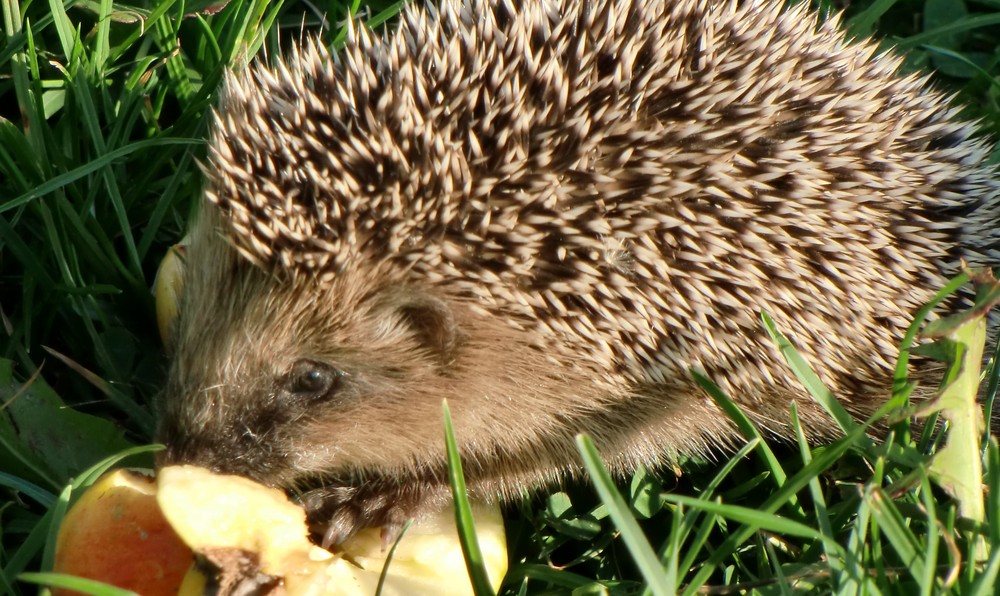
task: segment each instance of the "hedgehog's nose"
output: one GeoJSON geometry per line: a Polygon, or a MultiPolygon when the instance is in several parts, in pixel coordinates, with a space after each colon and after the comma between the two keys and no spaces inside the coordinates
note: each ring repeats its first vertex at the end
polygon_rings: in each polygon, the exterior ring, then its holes
{"type": "Polygon", "coordinates": [[[210,433],[195,433],[169,420],[164,420],[161,424],[157,434],[158,440],[164,444],[166,448],[156,454],[155,463],[157,469],[173,465],[194,465],[206,468],[216,473],[238,474],[245,475],[239,470],[235,469],[232,457],[227,458],[224,452],[227,451],[219,440],[219,435],[213,440],[208,437],[210,433]]]}
{"type": "Polygon", "coordinates": [[[268,485],[281,484],[285,469],[282,458],[275,455],[267,445],[262,445],[250,435],[242,434],[224,426],[212,426],[207,428],[191,429],[182,421],[180,423],[164,420],[158,432],[158,439],[167,448],[156,455],[156,469],[173,465],[193,465],[205,468],[215,473],[243,476],[268,485]]]}
{"type": "Polygon", "coordinates": [[[245,458],[233,453],[231,448],[227,449],[225,445],[216,444],[197,441],[175,441],[166,441],[166,449],[157,453],[155,461],[156,469],[174,465],[190,465],[202,467],[216,474],[235,475],[242,476],[253,479],[259,482],[264,482],[266,475],[247,462],[245,458]]]}
{"type": "Polygon", "coordinates": [[[198,442],[177,433],[170,433],[168,437],[161,432],[160,440],[164,443],[166,448],[156,454],[155,464],[157,469],[173,465],[195,465],[206,468],[217,473],[225,473],[219,464],[220,459],[211,445],[198,442]]]}

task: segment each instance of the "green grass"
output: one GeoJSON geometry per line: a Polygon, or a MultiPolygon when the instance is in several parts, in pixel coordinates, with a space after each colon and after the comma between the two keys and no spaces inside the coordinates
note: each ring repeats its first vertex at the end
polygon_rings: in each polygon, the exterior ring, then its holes
{"type": "MultiPolygon", "coordinates": [[[[339,24],[351,10],[384,22],[400,5],[387,0],[355,6],[342,2],[168,0],[134,5],[102,0],[0,0],[3,18],[0,40],[0,483],[0,594],[33,594],[37,585],[18,580],[22,573],[48,569],[52,555],[52,520],[60,518],[73,491],[92,482],[95,464],[152,438],[156,397],[164,379],[165,359],[156,330],[150,286],[159,260],[182,235],[201,188],[197,162],[204,157],[210,110],[223,71],[264,52],[275,56],[299,37],[302,25],[334,44],[342,38],[339,24]]],[[[1000,562],[1000,450],[992,443],[985,449],[983,522],[960,518],[957,503],[932,481],[927,454],[943,444],[941,434],[898,431],[881,444],[869,440],[858,425],[844,419],[789,346],[780,344],[803,382],[843,425],[846,438],[828,445],[766,445],[733,407],[732,414],[751,441],[747,446],[714,462],[686,462],[681,474],[642,472],[623,484],[576,485],[510,508],[507,515],[512,558],[505,590],[511,593],[730,593],[739,585],[764,595],[816,588],[833,593],[994,594],[1000,562]],[[974,553],[990,553],[983,561],[969,561],[974,553]]],[[[1000,134],[1000,3],[947,0],[867,0],[851,3],[845,24],[855,35],[880,34],[907,52],[907,69],[936,68],[936,84],[954,92],[987,133],[1000,134]]],[[[122,460],[127,465],[151,465],[150,452],[139,449],[122,460]]],[[[604,478],[585,439],[580,447],[596,479],[604,478]]],[[[992,368],[985,382],[995,389],[999,374],[992,368]]],[[[825,9],[841,3],[823,0],[825,9]]]]}

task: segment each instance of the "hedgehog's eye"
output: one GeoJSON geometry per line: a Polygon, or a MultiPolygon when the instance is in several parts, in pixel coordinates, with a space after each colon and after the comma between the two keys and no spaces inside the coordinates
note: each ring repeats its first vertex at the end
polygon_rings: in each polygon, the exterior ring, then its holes
{"type": "Polygon", "coordinates": [[[343,376],[342,372],[327,365],[308,360],[301,360],[295,363],[287,378],[285,388],[287,392],[299,398],[312,399],[326,397],[337,389],[343,376]]]}

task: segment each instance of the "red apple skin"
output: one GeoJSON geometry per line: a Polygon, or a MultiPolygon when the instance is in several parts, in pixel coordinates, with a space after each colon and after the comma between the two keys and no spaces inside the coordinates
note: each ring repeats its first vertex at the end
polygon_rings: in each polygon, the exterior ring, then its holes
{"type": "MultiPolygon", "coordinates": [[[[155,497],[155,480],[143,474],[126,470],[118,470],[102,478],[90,488],[68,512],[59,531],[53,571],[96,580],[147,596],[173,596],[177,594],[183,579],[193,561],[192,551],[181,541],[162,515],[155,497]]],[[[53,593],[57,596],[79,595],[73,590],[56,589],[53,593]]]]}

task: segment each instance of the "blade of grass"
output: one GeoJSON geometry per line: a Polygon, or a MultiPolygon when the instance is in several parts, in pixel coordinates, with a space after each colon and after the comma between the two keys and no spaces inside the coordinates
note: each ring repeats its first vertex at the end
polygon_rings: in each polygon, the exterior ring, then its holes
{"type": "Polygon", "coordinates": [[[853,524],[845,549],[847,553],[859,553],[861,557],[850,556],[845,562],[844,573],[851,579],[847,582],[843,582],[837,592],[838,596],[851,596],[873,591],[871,587],[872,580],[865,567],[864,557],[871,514],[871,510],[868,502],[861,498],[859,505],[856,520],[853,524]],[[856,585],[859,589],[854,589],[856,585]]]}
{"type": "Polygon", "coordinates": [[[8,556],[2,571],[2,575],[7,578],[14,578],[24,571],[31,564],[37,561],[37,555],[47,547],[46,542],[49,535],[50,522],[52,518],[51,508],[39,520],[29,532],[27,536],[21,539],[13,553],[8,556]]]}
{"type": "MultiPolygon", "coordinates": [[[[46,346],[42,346],[45,351],[79,374],[84,379],[107,396],[111,402],[127,414],[138,427],[145,430],[150,436],[155,425],[154,416],[149,410],[141,405],[110,383],[65,355],[46,346]]],[[[91,320],[84,318],[84,325],[93,339],[99,357],[109,368],[113,368],[112,360],[107,350],[91,320]]],[[[78,301],[79,306],[86,303],[78,301]]]]}
{"type": "Polygon", "coordinates": [[[29,497],[33,500],[45,507],[51,506],[55,501],[57,497],[52,493],[20,477],[4,472],[0,472],[0,485],[29,497]]]}
{"type": "Polygon", "coordinates": [[[97,33],[95,43],[93,44],[92,67],[96,76],[100,77],[105,69],[110,52],[110,31],[112,7],[112,0],[100,0],[97,22],[97,33]]]}
{"type": "Polygon", "coordinates": [[[893,399],[894,404],[901,406],[906,402],[899,403],[898,395],[903,392],[908,384],[907,379],[910,352],[919,331],[924,322],[933,309],[961,287],[969,282],[969,276],[964,272],[956,276],[929,301],[915,313],[913,320],[907,329],[901,343],[899,356],[894,374],[893,399]]]}
{"type": "MultiPolygon", "coordinates": [[[[827,412],[835,420],[842,431],[846,433],[856,428],[857,424],[829,390],[798,351],[791,343],[777,328],[772,318],[766,313],[762,311],[761,316],[765,329],[776,345],[795,376],[811,395],[827,412]]],[[[870,441],[865,441],[866,447],[870,445],[870,441]]]]}
{"type": "Polygon", "coordinates": [[[995,437],[990,437],[986,447],[984,478],[987,488],[985,497],[986,503],[988,538],[992,549],[1000,550],[1000,511],[1000,448],[995,437]]]}
{"type": "MultiPolygon", "coordinates": [[[[46,146],[44,132],[47,126],[39,99],[33,91],[29,74],[29,64],[37,60],[37,55],[30,56],[21,51],[11,56],[11,68],[18,107],[28,126],[24,127],[34,157],[33,161],[42,172],[47,174],[49,170],[49,158],[46,146]]],[[[20,33],[22,25],[20,21],[20,4],[15,0],[8,0],[2,3],[5,9],[5,18],[12,35],[20,33]]]]}
{"type": "Polygon", "coordinates": [[[996,88],[1000,88],[1000,80],[994,77],[984,68],[961,53],[937,46],[928,45],[924,45],[923,48],[930,53],[945,56],[961,63],[977,73],[986,81],[996,88]]]}
{"type": "Polygon", "coordinates": [[[42,564],[41,569],[53,569],[55,561],[55,546],[57,542],[59,530],[69,508],[69,503],[74,491],[74,486],[71,484],[64,487],[56,501],[53,504],[48,513],[48,518],[52,522],[48,524],[49,529],[45,547],[42,554],[42,564]]]}
{"type": "MultiPolygon", "coordinates": [[[[99,171],[113,212],[118,222],[120,235],[124,242],[132,276],[139,280],[143,279],[142,268],[128,216],[116,178],[110,166],[111,162],[107,160],[99,171]]],[[[81,119],[99,159],[109,153],[91,93],[92,90],[84,77],[76,76],[67,81],[67,86],[74,90],[73,95],[77,100],[77,105],[81,114],[81,119]]]]}
{"type": "Polygon", "coordinates": [[[533,564],[526,563],[517,565],[511,568],[509,575],[513,577],[523,576],[527,578],[536,579],[557,586],[573,590],[574,589],[587,587],[595,584],[595,580],[561,569],[555,569],[547,565],[533,564]]]}
{"type": "MultiPolygon", "coordinates": [[[[670,533],[664,547],[660,549],[661,568],[664,572],[666,586],[678,586],[680,579],[680,572],[679,565],[680,561],[679,554],[684,544],[686,533],[684,526],[685,508],[679,504],[671,518],[671,526],[670,533]]],[[[651,590],[648,586],[643,594],[650,594],[651,590]]]]}
{"type": "Polygon", "coordinates": [[[976,29],[994,26],[1000,24],[1000,14],[986,14],[958,20],[942,26],[927,30],[900,40],[894,46],[897,51],[906,51],[943,36],[971,31],[976,29]]]}
{"type": "Polygon", "coordinates": [[[161,149],[165,146],[174,145],[195,145],[205,142],[197,139],[161,138],[154,138],[135,142],[110,151],[87,163],[50,179],[26,193],[0,204],[0,213],[4,213],[46,195],[75,181],[83,178],[134,152],[149,149],[161,149]]]}
{"type": "Polygon", "coordinates": [[[984,429],[981,441],[983,445],[987,444],[990,440],[992,436],[992,422],[994,410],[994,405],[997,394],[1000,387],[1000,337],[995,343],[986,376],[986,385],[987,389],[983,395],[984,419],[984,429]]]}
{"type": "Polygon", "coordinates": [[[721,503],[716,501],[709,501],[681,495],[667,494],[664,499],[671,502],[714,513],[719,516],[739,523],[755,532],[759,529],[763,529],[778,534],[798,537],[810,540],[822,541],[830,547],[839,557],[843,557],[842,547],[837,542],[835,537],[825,536],[819,531],[803,523],[768,512],[753,508],[721,503]]]}
{"type": "Polygon", "coordinates": [[[39,260],[38,256],[31,246],[20,237],[4,217],[0,216],[0,238],[4,251],[15,256],[21,263],[24,268],[25,273],[47,290],[51,290],[55,285],[55,281],[49,274],[48,267],[39,260]]]}
{"type": "MultiPolygon", "coordinates": [[[[685,570],[691,569],[698,554],[707,540],[714,525],[715,516],[710,513],[703,513],[697,510],[690,510],[685,514],[682,540],[686,540],[691,531],[697,527],[698,531],[687,547],[684,558],[678,568],[685,570]],[[705,519],[698,525],[698,519],[704,515],[705,519]]],[[[699,494],[699,498],[707,501],[713,499],[717,489],[742,459],[748,457],[749,453],[762,442],[758,439],[752,439],[737,451],[715,475],[709,483],[699,494]]]]}
{"type": "MultiPolygon", "coordinates": [[[[940,590],[937,580],[938,540],[935,532],[929,532],[923,537],[924,543],[923,559],[928,563],[924,566],[923,575],[915,575],[923,596],[930,596],[940,590]]],[[[935,500],[928,477],[922,474],[920,497],[923,504],[927,528],[934,529],[937,523],[935,500]]]]}
{"type": "Polygon", "coordinates": [[[23,573],[18,576],[19,581],[51,587],[57,587],[95,596],[141,596],[132,591],[115,587],[98,581],[57,573],[23,573]]]}
{"type": "MultiPolygon", "coordinates": [[[[818,525],[822,534],[829,539],[836,539],[823,493],[818,477],[814,477],[809,480],[808,486],[813,505],[814,514],[812,518],[818,525]]],[[[838,552],[830,549],[827,541],[823,540],[822,546],[835,583],[842,584],[853,584],[857,588],[857,584],[849,580],[845,582],[843,577],[844,561],[853,557],[852,552],[842,549],[838,552]]],[[[812,461],[812,453],[804,433],[799,419],[797,405],[793,402],[790,408],[790,415],[803,463],[807,465],[812,461]]]]}
{"type": "Polygon", "coordinates": [[[597,492],[620,533],[641,574],[646,581],[651,592],[657,596],[666,596],[676,594],[676,585],[669,583],[669,578],[664,572],[659,560],[615,485],[610,475],[605,468],[591,439],[585,435],[578,435],[576,441],[585,467],[597,492]]]}
{"type": "Polygon", "coordinates": [[[846,24],[846,28],[851,36],[858,37],[863,37],[868,36],[872,33],[874,26],[883,15],[896,4],[898,0],[877,0],[866,9],[851,19],[846,24]]]}
{"type": "Polygon", "coordinates": [[[887,539],[905,566],[907,566],[916,577],[925,573],[926,560],[919,546],[919,541],[910,528],[896,506],[879,486],[871,486],[866,490],[865,499],[870,503],[873,519],[878,525],[879,530],[887,539]]]}
{"type": "Polygon", "coordinates": [[[194,155],[193,150],[189,149],[184,151],[179,161],[175,174],[171,176],[168,185],[160,195],[160,199],[156,204],[149,218],[139,242],[138,250],[141,258],[145,259],[159,231],[164,219],[180,197],[179,192],[186,177],[184,172],[191,172],[194,155]]]}
{"type": "Polygon", "coordinates": [[[67,60],[74,55],[74,49],[76,45],[76,32],[74,27],[66,12],[64,5],[58,0],[49,0],[49,6],[58,37],[62,50],[62,55],[67,60]]]}
{"type": "Polygon", "coordinates": [[[968,592],[969,596],[984,596],[997,594],[998,587],[996,584],[997,575],[1000,570],[1000,549],[994,549],[987,564],[981,573],[979,573],[968,592]]]}
{"type": "Polygon", "coordinates": [[[449,478],[452,490],[457,529],[459,538],[473,590],[476,596],[484,596],[494,594],[475,532],[473,516],[468,498],[462,467],[449,409],[447,403],[443,402],[443,409],[449,478]]]}
{"type": "Polygon", "coordinates": [[[390,566],[399,544],[412,524],[412,518],[405,523],[392,545],[383,564],[379,577],[375,592],[375,596],[381,596],[388,574],[390,566]]]}

